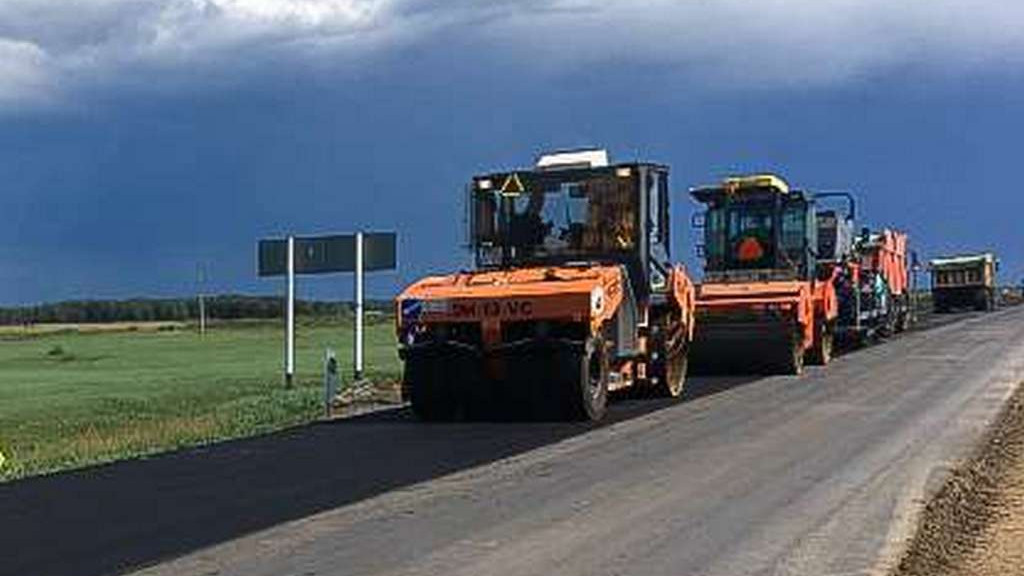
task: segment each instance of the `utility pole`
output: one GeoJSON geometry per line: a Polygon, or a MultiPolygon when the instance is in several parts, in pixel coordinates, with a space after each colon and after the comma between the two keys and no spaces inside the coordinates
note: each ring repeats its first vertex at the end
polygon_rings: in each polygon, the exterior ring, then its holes
{"type": "Polygon", "coordinates": [[[199,330],[200,336],[205,336],[206,332],[205,289],[205,284],[207,279],[206,266],[201,262],[197,264],[197,294],[198,304],[199,330]]]}

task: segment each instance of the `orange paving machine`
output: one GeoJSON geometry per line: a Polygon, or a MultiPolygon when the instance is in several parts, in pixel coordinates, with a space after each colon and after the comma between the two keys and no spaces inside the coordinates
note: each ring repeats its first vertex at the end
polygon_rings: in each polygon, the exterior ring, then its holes
{"type": "Polygon", "coordinates": [[[539,419],[599,419],[605,413],[609,392],[628,391],[679,398],[686,374],[689,345],[693,334],[694,287],[682,265],[670,263],[668,168],[652,163],[609,164],[604,151],[586,150],[543,155],[534,168],[476,176],[469,185],[470,235],[476,262],[475,270],[425,278],[408,287],[397,299],[397,329],[404,366],[403,393],[420,419],[432,420],[518,415],[539,419]]]}
{"type": "Polygon", "coordinates": [[[889,230],[873,233],[866,229],[854,238],[855,200],[849,192],[815,194],[790,188],[786,181],[772,173],[729,178],[717,185],[692,189],[692,196],[707,207],[697,220],[705,234],[701,248],[705,261],[704,278],[697,292],[697,333],[690,358],[701,367],[734,369],[739,366],[756,370],[800,375],[806,362],[828,364],[836,344],[858,344],[870,337],[884,336],[905,329],[911,320],[907,265],[907,235],[889,230]],[[835,209],[818,209],[820,204],[837,197],[848,201],[848,211],[841,215],[835,209]]]}

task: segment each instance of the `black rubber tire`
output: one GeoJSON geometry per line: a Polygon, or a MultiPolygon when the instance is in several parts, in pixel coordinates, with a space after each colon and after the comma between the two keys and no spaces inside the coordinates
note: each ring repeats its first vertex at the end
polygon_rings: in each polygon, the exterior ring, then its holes
{"type": "Polygon", "coordinates": [[[987,292],[983,291],[975,294],[974,298],[973,309],[976,311],[987,311],[989,307],[989,297],[987,292]]]}
{"type": "Polygon", "coordinates": [[[660,377],[658,384],[655,388],[655,392],[659,397],[676,399],[682,397],[685,387],[685,382],[688,369],[688,355],[685,347],[679,347],[681,348],[671,352],[667,352],[665,357],[663,374],[659,375],[660,377]]]}
{"type": "Polygon", "coordinates": [[[909,310],[905,310],[899,314],[897,321],[896,328],[896,332],[899,333],[906,332],[910,327],[910,314],[909,310]]]}
{"type": "Polygon", "coordinates": [[[899,333],[905,332],[910,328],[911,320],[911,308],[909,295],[902,297],[898,314],[897,312],[896,332],[899,333]]]}
{"type": "Polygon", "coordinates": [[[563,365],[565,379],[564,388],[565,393],[564,412],[565,417],[570,420],[599,421],[606,412],[608,396],[608,380],[609,370],[607,352],[603,340],[599,338],[590,338],[581,350],[567,353],[563,365]]]}
{"type": "Polygon", "coordinates": [[[782,374],[794,376],[799,376],[803,373],[805,352],[802,345],[802,338],[798,329],[794,334],[791,342],[788,346],[784,346],[783,359],[782,358],[781,370],[782,374]]]}
{"type": "Polygon", "coordinates": [[[883,322],[876,331],[877,339],[884,339],[892,337],[896,331],[897,319],[895,312],[890,309],[883,322]]]}
{"type": "MultiPolygon", "coordinates": [[[[647,393],[644,395],[658,398],[679,398],[683,396],[685,382],[688,370],[688,347],[684,344],[666,342],[664,339],[665,331],[660,329],[654,336],[654,348],[657,352],[657,358],[650,364],[651,374],[655,381],[641,389],[647,393]]],[[[685,338],[681,334],[676,338],[685,338]]]]}
{"type": "Polygon", "coordinates": [[[459,407],[458,399],[452,384],[448,379],[449,375],[446,364],[439,356],[412,358],[406,360],[404,374],[404,385],[409,391],[411,407],[418,419],[425,421],[449,421],[454,419],[458,413],[459,407]]]}
{"type": "Polygon", "coordinates": [[[815,342],[808,355],[809,362],[814,365],[824,366],[829,364],[833,356],[834,344],[834,331],[829,325],[822,323],[816,329],[815,342]]]}
{"type": "Polygon", "coordinates": [[[564,419],[564,391],[561,387],[562,383],[551,376],[559,373],[557,367],[561,363],[566,361],[565,355],[547,351],[542,354],[535,354],[529,376],[529,388],[530,392],[529,407],[529,419],[537,421],[556,421],[564,419]]]}

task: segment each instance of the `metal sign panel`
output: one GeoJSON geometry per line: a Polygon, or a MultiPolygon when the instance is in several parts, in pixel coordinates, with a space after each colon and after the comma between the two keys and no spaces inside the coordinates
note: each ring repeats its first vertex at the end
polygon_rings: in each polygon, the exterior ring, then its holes
{"type": "MultiPolygon", "coordinates": [[[[319,274],[341,272],[354,272],[356,265],[355,235],[333,235],[317,237],[295,237],[295,274],[319,274]]],[[[397,264],[396,251],[396,234],[391,232],[363,234],[364,271],[394,270],[397,264]]],[[[282,239],[260,240],[258,252],[258,276],[278,276],[287,274],[287,239],[282,239]]]]}
{"type": "Polygon", "coordinates": [[[386,270],[393,270],[397,268],[397,237],[395,233],[387,232],[383,233],[367,233],[363,234],[364,266],[365,271],[386,270]]]}
{"type": "Polygon", "coordinates": [[[258,246],[258,272],[259,276],[274,276],[287,274],[287,244],[286,240],[260,240],[258,246]]]}

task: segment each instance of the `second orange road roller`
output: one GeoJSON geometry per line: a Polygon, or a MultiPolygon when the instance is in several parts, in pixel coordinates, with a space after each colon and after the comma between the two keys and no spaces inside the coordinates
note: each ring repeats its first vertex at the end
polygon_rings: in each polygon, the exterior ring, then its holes
{"type": "Polygon", "coordinates": [[[784,179],[770,173],[729,178],[716,185],[693,189],[690,194],[706,208],[697,220],[704,231],[703,255],[705,262],[704,277],[697,291],[696,314],[697,333],[691,359],[701,367],[759,373],[801,374],[805,363],[828,364],[836,344],[854,345],[906,329],[911,321],[907,235],[893,230],[854,232],[855,200],[850,193],[814,193],[791,188],[784,179]],[[846,213],[825,206],[836,197],[847,202],[846,213]]]}

